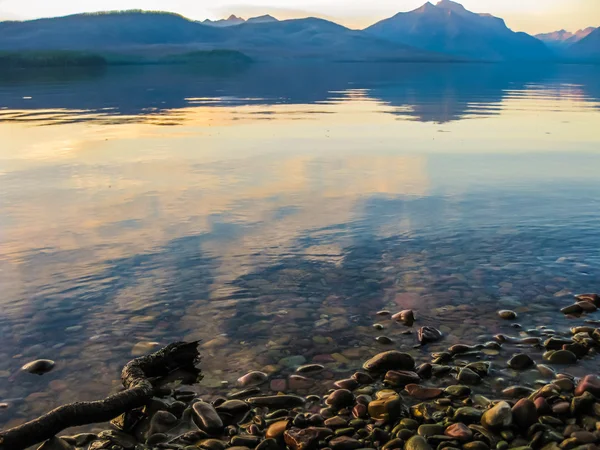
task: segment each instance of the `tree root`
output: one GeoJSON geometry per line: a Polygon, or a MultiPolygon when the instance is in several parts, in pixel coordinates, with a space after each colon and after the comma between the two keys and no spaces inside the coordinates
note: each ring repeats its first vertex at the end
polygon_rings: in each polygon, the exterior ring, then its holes
{"type": "Polygon", "coordinates": [[[77,402],[61,406],[31,421],[16,427],[0,432],[0,450],[22,450],[51,438],[67,428],[84,425],[109,421],[118,416],[135,408],[143,406],[152,398],[157,384],[162,378],[179,369],[187,370],[199,375],[199,371],[195,366],[200,360],[197,341],[188,343],[178,342],[169,345],[152,354],[136,358],[124,366],[121,375],[121,379],[125,390],[99,401],[85,402],[77,402]]]}

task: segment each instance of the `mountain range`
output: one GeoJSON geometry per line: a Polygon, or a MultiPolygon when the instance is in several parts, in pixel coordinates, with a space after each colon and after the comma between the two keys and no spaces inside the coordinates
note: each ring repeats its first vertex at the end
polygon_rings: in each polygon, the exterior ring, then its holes
{"type": "Polygon", "coordinates": [[[563,29],[561,30],[548,33],[538,34],[534,36],[551,47],[562,47],[571,45],[583,39],[593,32],[597,28],[591,27],[581,29],[573,33],[563,29]]]}
{"type": "Polygon", "coordinates": [[[600,33],[599,29],[585,30],[572,34],[564,31],[535,36],[510,30],[501,18],[469,11],[457,2],[442,0],[435,5],[428,2],[416,10],[395,15],[362,30],[353,30],[326,20],[315,18],[278,20],[269,14],[245,20],[232,14],[228,19],[214,21],[193,21],[174,13],[134,11],[93,13],[26,21],[12,21],[0,22],[0,51],[11,52],[62,50],[91,51],[104,54],[169,55],[206,50],[235,50],[246,54],[256,60],[306,59],[352,61],[547,61],[559,59],[600,61],[600,33]]]}
{"type": "Polygon", "coordinates": [[[448,0],[443,0],[435,5],[429,2],[414,11],[399,14],[368,27],[365,31],[374,36],[395,42],[411,45],[433,51],[466,57],[470,59],[503,60],[546,60],[551,58],[549,50],[542,42],[525,33],[516,33],[509,29],[503,20],[488,14],[479,14],[468,11],[461,4],[448,0]]]}
{"type": "Polygon", "coordinates": [[[278,20],[272,16],[267,14],[268,15],[264,15],[250,18],[246,20],[240,17],[234,15],[230,15],[227,19],[224,19],[213,21],[209,19],[204,20],[202,23],[209,26],[226,27],[238,25],[245,23],[251,24],[254,23],[264,23],[277,22],[278,20]]]}

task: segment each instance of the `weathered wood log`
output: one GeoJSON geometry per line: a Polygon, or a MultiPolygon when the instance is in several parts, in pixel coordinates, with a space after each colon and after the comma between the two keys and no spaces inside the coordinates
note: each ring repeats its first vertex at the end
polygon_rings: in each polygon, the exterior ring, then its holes
{"type": "Polygon", "coordinates": [[[129,362],[122,370],[121,379],[125,390],[98,401],[73,403],[61,406],[25,424],[0,432],[0,450],[22,450],[51,438],[67,428],[84,425],[109,421],[126,412],[144,405],[150,400],[160,379],[179,369],[190,371],[199,375],[200,371],[195,366],[200,360],[198,349],[198,341],[189,343],[183,342],[173,343],[152,354],[137,358],[129,362]]]}

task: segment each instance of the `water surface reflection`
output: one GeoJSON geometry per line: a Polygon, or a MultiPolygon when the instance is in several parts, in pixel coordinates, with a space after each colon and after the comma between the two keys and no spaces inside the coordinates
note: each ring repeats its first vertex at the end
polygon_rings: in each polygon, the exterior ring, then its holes
{"type": "MultiPolygon", "coordinates": [[[[5,75],[0,86],[0,128],[4,142],[0,149],[1,303],[0,399],[12,405],[0,414],[0,421],[16,423],[65,401],[99,398],[118,386],[118,372],[139,342],[167,342],[179,339],[203,339],[205,380],[201,389],[214,394],[247,369],[265,369],[281,380],[291,372],[289,355],[326,363],[330,374],[347,373],[382,346],[375,341],[374,313],[381,308],[415,308],[421,325],[441,326],[447,337],[440,345],[414,350],[415,337],[398,325],[386,324],[398,348],[424,354],[460,341],[479,341],[497,332],[516,333],[494,315],[501,306],[518,310],[525,328],[543,324],[566,330],[570,323],[556,312],[572,292],[599,290],[600,265],[598,151],[599,86],[597,69],[586,66],[513,68],[492,65],[418,66],[388,64],[379,66],[339,66],[332,68],[251,67],[248,72],[218,77],[165,68],[132,68],[74,75],[67,80],[44,74],[17,77],[5,75]],[[40,379],[17,373],[23,362],[42,356],[57,360],[57,369],[40,379]]],[[[594,367],[590,359],[572,371],[594,367]]],[[[307,389],[322,392],[328,383],[307,389]]]]}

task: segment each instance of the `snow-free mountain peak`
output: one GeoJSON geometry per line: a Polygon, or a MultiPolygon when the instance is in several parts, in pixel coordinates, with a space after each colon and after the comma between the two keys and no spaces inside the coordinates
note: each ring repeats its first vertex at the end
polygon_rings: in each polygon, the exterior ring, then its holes
{"type": "Polygon", "coordinates": [[[432,51],[451,54],[463,57],[490,61],[519,60],[542,60],[551,58],[550,52],[543,43],[525,33],[515,33],[507,27],[503,19],[491,15],[471,12],[458,3],[450,0],[441,0],[435,6],[429,2],[414,11],[399,13],[392,17],[381,21],[364,30],[379,38],[432,51]]]}

